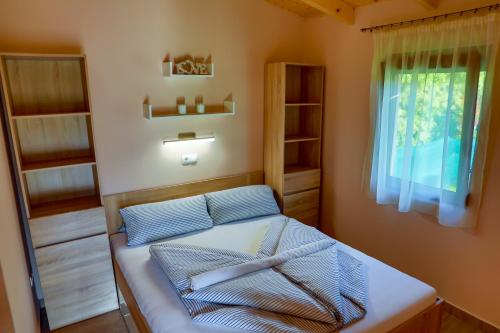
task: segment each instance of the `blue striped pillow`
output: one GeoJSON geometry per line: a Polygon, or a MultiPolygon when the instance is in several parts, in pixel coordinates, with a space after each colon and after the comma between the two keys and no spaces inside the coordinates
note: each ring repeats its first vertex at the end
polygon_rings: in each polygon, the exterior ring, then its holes
{"type": "Polygon", "coordinates": [[[202,195],[197,195],[192,197],[170,200],[162,202],[145,204],[127,207],[120,210],[121,215],[125,224],[127,233],[129,246],[145,244],[157,240],[193,231],[207,229],[213,227],[213,222],[207,211],[206,198],[202,195]]]}
{"type": "Polygon", "coordinates": [[[215,225],[231,222],[248,218],[277,214],[279,214],[280,210],[273,195],[273,191],[269,186],[263,185],[253,185],[215,192],[205,194],[207,202],[209,213],[213,220],[215,225]]]}

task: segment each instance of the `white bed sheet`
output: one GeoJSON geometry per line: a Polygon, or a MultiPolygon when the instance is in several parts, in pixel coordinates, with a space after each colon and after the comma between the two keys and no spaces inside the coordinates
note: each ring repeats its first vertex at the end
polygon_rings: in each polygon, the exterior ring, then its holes
{"type": "MultiPolygon", "coordinates": [[[[128,248],[126,234],[116,234],[111,237],[112,250],[143,315],[154,333],[242,333],[247,331],[196,324],[192,322],[188,313],[165,274],[161,270],[150,258],[149,245],[128,248]]],[[[368,299],[367,314],[364,319],[342,330],[341,333],[382,333],[391,330],[433,304],[436,299],[436,291],[430,286],[344,244],[339,241],[339,248],[365,263],[368,270],[368,299]]],[[[280,215],[258,218],[217,226],[211,229],[170,238],[164,241],[242,251],[255,254],[270,222],[281,217],[280,215]]]]}

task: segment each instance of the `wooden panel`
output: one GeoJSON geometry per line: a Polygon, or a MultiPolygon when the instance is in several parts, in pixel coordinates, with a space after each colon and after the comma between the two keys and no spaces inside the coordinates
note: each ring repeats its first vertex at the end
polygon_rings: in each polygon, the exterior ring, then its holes
{"type": "Polygon", "coordinates": [[[284,215],[294,218],[304,223],[313,226],[318,226],[319,202],[320,189],[312,190],[284,196],[284,215]]]}
{"type": "Polygon", "coordinates": [[[284,193],[287,194],[319,187],[321,182],[321,170],[319,169],[305,171],[285,174],[284,179],[284,193]]]}
{"type": "Polygon", "coordinates": [[[116,280],[119,289],[125,300],[128,309],[133,319],[136,326],[140,333],[152,333],[147,322],[139,308],[134,296],[118,264],[114,258],[113,260],[113,264],[115,272],[116,280]]]}
{"type": "Polygon", "coordinates": [[[7,77],[8,86],[12,104],[12,115],[45,114],[55,113],[84,112],[88,110],[88,103],[85,97],[85,90],[82,76],[83,58],[77,57],[73,58],[23,57],[9,57],[4,58],[7,77]]]}
{"type": "Polygon", "coordinates": [[[263,175],[262,171],[257,171],[238,175],[211,179],[188,183],[135,191],[109,195],[104,197],[104,204],[107,218],[108,230],[110,234],[116,233],[122,223],[122,221],[119,209],[128,206],[152,202],[157,202],[196,195],[221,190],[250,185],[263,184],[263,175]]]}
{"type": "Polygon", "coordinates": [[[29,220],[30,230],[34,247],[40,247],[63,242],[94,235],[100,234],[106,232],[106,220],[103,206],[96,208],[51,216],[32,219],[29,220]]]}
{"type": "Polygon", "coordinates": [[[4,333],[14,332],[14,329],[12,317],[6,289],[3,276],[2,268],[0,263],[0,332],[4,333]]]}
{"type": "Polygon", "coordinates": [[[354,24],[354,8],[346,3],[342,0],[300,0],[309,6],[318,10],[327,15],[332,16],[346,23],[350,24],[354,24]]]}
{"type": "Polygon", "coordinates": [[[314,208],[316,209],[310,209],[305,211],[299,212],[292,214],[284,214],[299,221],[307,225],[317,228],[319,227],[319,208],[314,208]]]}
{"type": "Polygon", "coordinates": [[[36,205],[31,207],[30,218],[36,218],[60,214],[73,211],[83,210],[91,208],[95,208],[101,206],[101,201],[100,196],[96,195],[68,199],[56,201],[51,201],[36,205]]]}
{"type": "Polygon", "coordinates": [[[440,298],[435,304],[391,331],[388,333],[439,333],[440,331],[442,314],[443,310],[443,301],[440,298]]]}
{"type": "Polygon", "coordinates": [[[376,3],[385,0],[342,0],[346,3],[352,6],[352,7],[356,7],[368,5],[376,3]]]}
{"type": "Polygon", "coordinates": [[[283,144],[285,133],[284,125],[285,111],[284,102],[285,104],[285,64],[281,63],[275,63],[271,64],[267,64],[265,68],[265,103],[264,126],[264,161],[265,183],[270,186],[277,192],[279,204],[281,206],[281,197],[283,193],[283,176],[284,154],[284,148],[283,144]]]}
{"type": "Polygon", "coordinates": [[[116,309],[118,306],[108,239],[107,235],[99,235],[92,237],[42,248],[35,250],[38,268],[44,293],[46,307],[51,330],[116,309]]]}
{"type": "Polygon", "coordinates": [[[89,137],[93,134],[89,132],[88,124],[90,121],[90,116],[81,115],[77,116],[50,117],[42,118],[22,118],[15,121],[20,148],[22,167],[24,170],[24,165],[33,162],[57,160],[81,157],[94,157],[90,148],[89,137]]]}
{"type": "Polygon", "coordinates": [[[323,13],[316,9],[311,7],[304,3],[300,0],[265,0],[268,2],[279,7],[289,11],[303,17],[313,17],[323,15],[323,13]]]}
{"type": "Polygon", "coordinates": [[[437,8],[439,4],[439,0],[418,0],[422,5],[428,9],[435,9],[437,8]]]}

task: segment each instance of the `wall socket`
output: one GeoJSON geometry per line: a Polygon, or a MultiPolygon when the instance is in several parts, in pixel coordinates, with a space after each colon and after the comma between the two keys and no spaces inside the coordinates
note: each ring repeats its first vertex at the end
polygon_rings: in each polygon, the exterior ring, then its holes
{"type": "Polygon", "coordinates": [[[188,154],[182,154],[181,159],[182,165],[187,166],[191,165],[196,165],[198,160],[198,155],[195,153],[192,153],[188,154]]]}

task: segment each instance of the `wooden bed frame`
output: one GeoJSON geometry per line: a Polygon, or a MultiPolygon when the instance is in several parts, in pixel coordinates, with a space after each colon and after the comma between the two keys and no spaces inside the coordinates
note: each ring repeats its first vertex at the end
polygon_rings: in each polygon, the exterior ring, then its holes
{"type": "MultiPolygon", "coordinates": [[[[122,223],[119,209],[125,207],[138,204],[161,201],[179,198],[247,185],[263,184],[264,177],[263,172],[258,171],[238,175],[211,179],[177,185],[156,188],[122,193],[110,195],[104,197],[104,205],[106,213],[109,234],[111,235],[117,232],[122,223]]],[[[391,333],[439,333],[440,329],[443,307],[443,301],[438,298],[434,304],[389,332],[391,333]]],[[[113,263],[117,285],[122,294],[131,315],[137,328],[140,333],[153,333],[139,308],[132,292],[113,254],[113,263]]]]}

